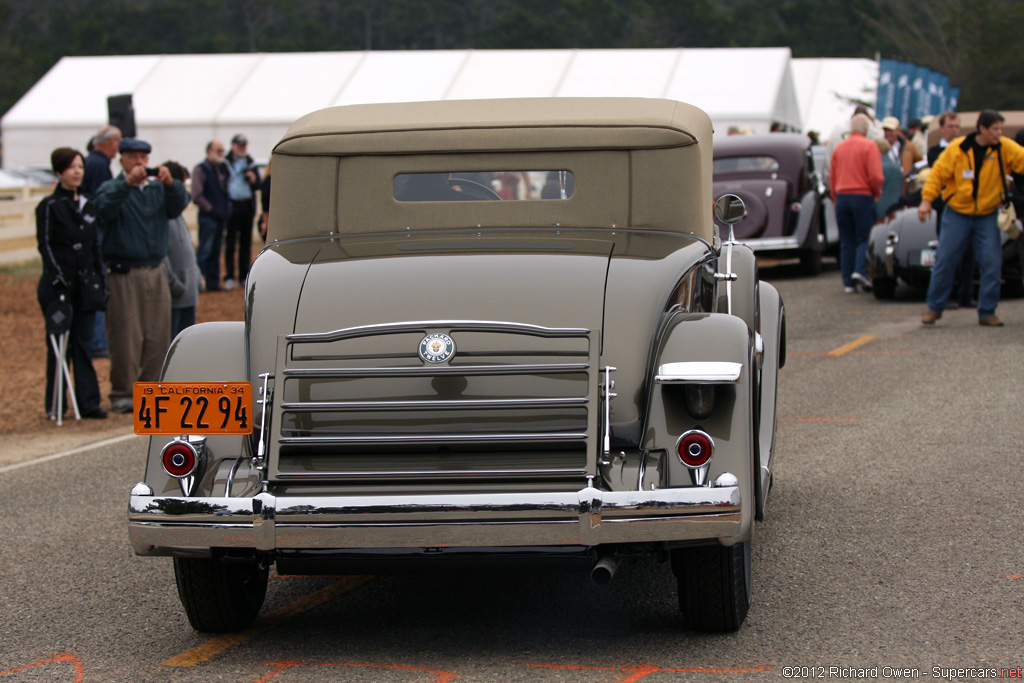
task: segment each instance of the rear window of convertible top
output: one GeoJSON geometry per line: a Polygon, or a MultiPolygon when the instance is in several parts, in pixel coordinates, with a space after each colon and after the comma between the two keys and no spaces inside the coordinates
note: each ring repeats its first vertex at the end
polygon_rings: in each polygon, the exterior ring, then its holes
{"type": "Polygon", "coordinates": [[[565,200],[570,198],[574,191],[574,176],[569,170],[548,171],[505,171],[408,173],[396,175],[393,182],[393,195],[396,200],[402,202],[468,201],[551,200],[565,200]]]}

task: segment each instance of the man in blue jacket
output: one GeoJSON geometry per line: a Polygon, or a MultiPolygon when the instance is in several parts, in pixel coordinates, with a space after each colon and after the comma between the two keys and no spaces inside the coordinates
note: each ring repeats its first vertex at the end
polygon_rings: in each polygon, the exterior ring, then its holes
{"type": "Polygon", "coordinates": [[[179,216],[191,198],[180,181],[174,180],[166,167],[147,169],[151,147],[146,141],[129,138],[121,140],[119,148],[122,173],[102,185],[94,198],[98,213],[103,223],[102,255],[110,272],[106,324],[111,360],[110,376],[112,387],[110,398],[114,412],[125,413],[132,411],[132,391],[134,381],[157,381],[170,340],[171,300],[167,276],[163,262],[169,247],[168,220],[179,216]]]}

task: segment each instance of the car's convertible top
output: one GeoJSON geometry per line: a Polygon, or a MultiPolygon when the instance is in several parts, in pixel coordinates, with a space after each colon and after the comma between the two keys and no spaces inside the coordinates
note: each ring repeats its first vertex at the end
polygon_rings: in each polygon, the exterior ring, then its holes
{"type": "Polygon", "coordinates": [[[274,216],[288,216],[288,221],[272,221],[270,239],[280,240],[317,235],[446,228],[507,227],[636,227],[687,233],[710,241],[712,229],[711,206],[711,123],[704,111],[676,101],[623,98],[559,98],[454,101],[345,106],[321,110],[297,120],[274,150],[274,216]],[[400,174],[535,170],[570,171],[576,184],[573,196],[563,202],[398,202],[392,192],[394,178],[400,174]]]}

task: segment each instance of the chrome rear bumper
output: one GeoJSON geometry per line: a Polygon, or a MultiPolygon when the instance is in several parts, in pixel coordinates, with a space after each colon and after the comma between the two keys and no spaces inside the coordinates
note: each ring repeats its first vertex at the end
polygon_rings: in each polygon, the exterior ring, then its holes
{"type": "Polygon", "coordinates": [[[498,494],[351,496],[326,495],[278,496],[265,492],[250,498],[155,496],[146,484],[137,484],[132,490],[128,512],[130,540],[137,555],[188,554],[190,550],[218,547],[252,548],[266,552],[279,548],[384,548],[593,545],[619,543],[692,540],[731,537],[741,532],[741,499],[739,486],[693,487],[647,491],[607,492],[589,486],[575,492],[498,494]]]}

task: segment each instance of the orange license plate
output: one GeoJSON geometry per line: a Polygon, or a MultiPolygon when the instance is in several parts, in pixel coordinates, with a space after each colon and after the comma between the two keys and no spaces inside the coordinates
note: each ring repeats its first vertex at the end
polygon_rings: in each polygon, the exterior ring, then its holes
{"type": "Polygon", "coordinates": [[[134,418],[134,432],[141,435],[168,434],[247,434],[252,433],[252,383],[245,382],[136,382],[133,388],[134,418]]]}

